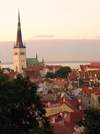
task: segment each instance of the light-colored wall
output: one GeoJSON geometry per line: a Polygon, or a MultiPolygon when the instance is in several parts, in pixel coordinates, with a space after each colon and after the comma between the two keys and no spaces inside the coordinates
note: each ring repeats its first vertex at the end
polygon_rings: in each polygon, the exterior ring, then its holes
{"type": "Polygon", "coordinates": [[[91,101],[91,97],[79,96],[79,97],[81,100],[82,108],[87,108],[91,107],[92,103],[91,101]],[[89,105],[89,101],[90,99],[90,103],[89,105]]]}
{"type": "Polygon", "coordinates": [[[96,108],[100,107],[98,97],[100,97],[100,95],[98,95],[92,94],[92,103],[93,105],[92,106],[96,108]]]}
{"type": "Polygon", "coordinates": [[[23,65],[23,68],[26,68],[26,48],[15,48],[13,49],[14,61],[14,72],[18,71],[16,72],[21,73],[22,73],[22,69],[21,69],[23,65]],[[24,52],[24,55],[20,55],[20,52],[24,52]],[[17,52],[17,55],[15,55],[15,52],[17,52]],[[17,69],[16,71],[16,67],[17,65],[17,69]]]}

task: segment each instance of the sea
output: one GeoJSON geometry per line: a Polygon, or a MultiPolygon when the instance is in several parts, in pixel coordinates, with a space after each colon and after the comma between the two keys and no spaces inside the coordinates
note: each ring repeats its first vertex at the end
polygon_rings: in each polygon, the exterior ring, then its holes
{"type": "MultiPolygon", "coordinates": [[[[44,65],[55,65],[68,66],[72,69],[78,69],[80,65],[89,65],[91,63],[96,62],[100,62],[100,61],[48,61],[44,63],[46,64],[44,65]]],[[[14,69],[13,62],[1,62],[0,64],[1,68],[9,68],[14,69]]]]}

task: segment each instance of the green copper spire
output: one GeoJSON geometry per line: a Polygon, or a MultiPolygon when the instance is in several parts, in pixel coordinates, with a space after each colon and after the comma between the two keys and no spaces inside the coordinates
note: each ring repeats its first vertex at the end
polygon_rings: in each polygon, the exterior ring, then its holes
{"type": "Polygon", "coordinates": [[[18,20],[17,33],[17,37],[16,46],[15,47],[21,48],[25,48],[25,46],[23,46],[22,38],[21,29],[20,16],[20,11],[18,9],[18,20]]]}
{"type": "Polygon", "coordinates": [[[44,67],[44,58],[42,58],[42,64],[44,67]]]}

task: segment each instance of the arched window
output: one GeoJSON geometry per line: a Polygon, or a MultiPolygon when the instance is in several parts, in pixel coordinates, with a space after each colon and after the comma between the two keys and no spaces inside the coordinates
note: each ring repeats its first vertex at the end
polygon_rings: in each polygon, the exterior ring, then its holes
{"type": "Polygon", "coordinates": [[[90,104],[91,101],[89,99],[88,103],[90,104]]]}

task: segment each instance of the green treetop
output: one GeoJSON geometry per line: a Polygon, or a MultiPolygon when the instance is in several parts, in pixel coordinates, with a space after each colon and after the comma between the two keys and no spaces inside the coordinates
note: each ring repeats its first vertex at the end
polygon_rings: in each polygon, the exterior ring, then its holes
{"type": "Polygon", "coordinates": [[[49,122],[47,117],[45,117],[46,110],[45,112],[44,106],[41,102],[41,98],[38,96],[36,92],[37,88],[36,84],[30,82],[29,78],[24,78],[20,75],[16,76],[18,77],[12,81],[8,81],[8,76],[3,74],[3,73],[0,69],[0,134],[54,134],[52,127],[49,122]],[[38,118],[43,123],[42,127],[39,126],[38,118]]]}
{"type": "Polygon", "coordinates": [[[94,107],[84,110],[85,116],[83,119],[84,120],[80,120],[76,123],[79,124],[77,125],[84,126],[84,128],[85,128],[83,133],[80,134],[100,134],[100,108],[92,108],[94,107]]]}

